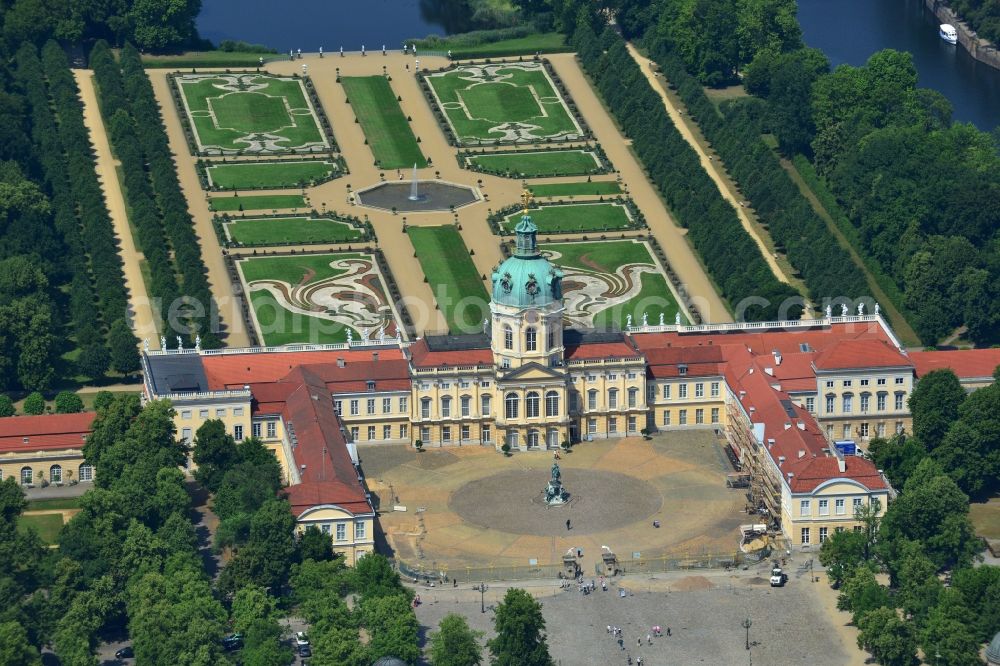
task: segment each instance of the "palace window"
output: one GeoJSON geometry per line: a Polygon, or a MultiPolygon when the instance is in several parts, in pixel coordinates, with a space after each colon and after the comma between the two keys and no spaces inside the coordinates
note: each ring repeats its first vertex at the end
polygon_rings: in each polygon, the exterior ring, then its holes
{"type": "Polygon", "coordinates": [[[829,515],[828,499],[819,499],[819,516],[825,516],[829,515]]]}
{"type": "Polygon", "coordinates": [[[260,438],[262,433],[261,428],[261,422],[253,422],[251,426],[252,437],[256,438],[260,438]]]}
{"type": "Polygon", "coordinates": [[[369,442],[375,440],[376,432],[376,426],[367,426],[367,438],[369,442]]]}
{"type": "Polygon", "coordinates": [[[391,398],[382,398],[382,414],[386,414],[391,412],[391,398]]]}
{"type": "Polygon", "coordinates": [[[422,426],[420,430],[421,437],[419,438],[426,443],[430,441],[431,430],[429,426],[422,426]]]}
{"type": "Polygon", "coordinates": [[[679,412],[679,417],[678,419],[679,425],[687,425],[687,410],[682,408],[679,412]]]}
{"type": "Polygon", "coordinates": [[[518,432],[514,430],[510,430],[506,432],[506,442],[511,449],[517,449],[519,444],[519,439],[518,432]]]}
{"type": "Polygon", "coordinates": [[[883,392],[879,392],[876,397],[877,399],[877,405],[876,409],[881,412],[886,410],[887,406],[887,393],[883,392]]]}
{"type": "Polygon", "coordinates": [[[844,388],[847,388],[852,387],[852,380],[843,380],[842,384],[844,388]]]}
{"type": "Polygon", "coordinates": [[[821,544],[825,542],[827,538],[828,534],[828,527],[819,527],[819,540],[821,544]]]}
{"type": "Polygon", "coordinates": [[[399,398],[399,411],[402,413],[406,413],[408,410],[408,396],[403,396],[399,398]]]}
{"type": "Polygon", "coordinates": [[[618,433],[617,418],[615,417],[609,417],[608,422],[608,429],[610,433],[618,433]]]}
{"type": "Polygon", "coordinates": [[[503,329],[504,339],[504,348],[508,350],[513,349],[513,331],[509,325],[504,325],[503,329]]]}
{"type": "Polygon", "coordinates": [[[540,443],[539,431],[534,429],[528,430],[528,437],[527,444],[529,448],[538,448],[540,443]]]}
{"type": "Polygon", "coordinates": [[[460,441],[468,441],[470,438],[470,427],[467,425],[462,425],[460,432],[460,441]]]}
{"type": "Polygon", "coordinates": [[[460,398],[461,404],[461,416],[466,417],[470,416],[471,410],[471,396],[463,396],[460,398]]]}
{"type": "Polygon", "coordinates": [[[431,412],[431,398],[421,398],[421,418],[430,418],[431,412]]]}
{"type": "Polygon", "coordinates": [[[589,434],[597,434],[597,419],[590,418],[587,425],[589,434]]]}
{"type": "Polygon", "coordinates": [[[33,480],[33,473],[32,469],[28,466],[21,467],[21,485],[28,485],[32,484],[33,480]]]}
{"type": "Polygon", "coordinates": [[[627,428],[628,432],[633,433],[637,432],[637,420],[635,416],[628,416],[627,421],[627,428]]]}
{"type": "Polygon", "coordinates": [[[882,377],[881,378],[877,378],[877,384],[878,386],[882,386],[886,385],[886,378],[882,377]]]}
{"type": "Polygon", "coordinates": [[[811,516],[811,505],[810,500],[800,500],[800,516],[811,516]]]}
{"type": "Polygon", "coordinates": [[[400,439],[406,439],[408,435],[408,427],[405,423],[399,426],[399,435],[400,439]]]}
{"type": "Polygon", "coordinates": [[[376,387],[376,385],[375,381],[369,380],[366,383],[366,387],[367,391],[374,391],[376,387]]]}
{"type": "Polygon", "coordinates": [[[533,327],[527,327],[525,333],[526,351],[537,351],[537,330],[533,327]]]}
{"type": "Polygon", "coordinates": [[[351,442],[355,442],[359,440],[359,427],[352,427],[350,430],[351,442]]]}
{"type": "Polygon", "coordinates": [[[273,420],[266,422],[266,436],[271,439],[276,438],[276,428],[277,422],[273,420]]]}
{"type": "Polygon", "coordinates": [[[557,417],[559,414],[559,395],[557,391],[548,391],[545,396],[546,404],[546,417],[557,417]]]}
{"type": "Polygon", "coordinates": [[[805,404],[806,410],[811,413],[815,413],[815,397],[810,396],[805,398],[805,404]]]}
{"type": "Polygon", "coordinates": [[[896,392],[895,397],[894,406],[896,411],[902,411],[904,408],[905,393],[901,392],[896,392]]]}
{"type": "Polygon", "coordinates": [[[616,409],[618,406],[618,389],[610,389],[608,392],[608,409],[616,409]]]}
{"type": "Polygon", "coordinates": [[[244,429],[243,425],[234,425],[234,439],[237,441],[243,441],[244,429]]]}
{"type": "Polygon", "coordinates": [[[359,414],[359,401],[356,399],[352,399],[350,402],[350,412],[351,416],[359,414]]]}
{"type": "Polygon", "coordinates": [[[842,412],[849,415],[853,410],[853,394],[847,393],[842,396],[842,412]]]}
{"type": "Polygon", "coordinates": [[[515,393],[508,393],[505,398],[505,415],[507,419],[517,419],[519,414],[519,396],[515,393]]]}
{"type": "Polygon", "coordinates": [[[852,507],[854,512],[856,512],[863,507],[863,498],[853,498],[852,503],[852,507]]]}
{"type": "Polygon", "coordinates": [[[679,399],[686,399],[688,394],[688,386],[686,383],[678,384],[679,392],[678,390],[679,395],[679,399]]]}
{"type": "Polygon", "coordinates": [[[810,528],[806,527],[801,529],[800,535],[800,540],[802,545],[806,545],[810,544],[810,528]]]}
{"type": "Polygon", "coordinates": [[[662,417],[662,424],[666,426],[671,425],[671,414],[670,410],[664,410],[662,417]]]}
{"type": "Polygon", "coordinates": [[[547,334],[547,345],[549,349],[555,347],[555,334],[554,330],[550,329],[547,334]]]}
{"type": "Polygon", "coordinates": [[[85,463],[79,466],[78,474],[78,478],[81,482],[93,480],[93,466],[85,463]]]}
{"type": "Polygon", "coordinates": [[[532,391],[527,393],[526,398],[526,416],[529,418],[537,418],[540,414],[540,395],[536,392],[532,391]]]}
{"type": "Polygon", "coordinates": [[[442,429],[442,440],[445,442],[450,442],[452,438],[451,437],[451,426],[443,426],[442,429]]]}
{"type": "Polygon", "coordinates": [[[869,411],[870,405],[870,393],[862,393],[860,396],[860,408],[863,413],[869,411]]]}
{"type": "Polygon", "coordinates": [[[490,426],[481,426],[481,436],[480,438],[482,442],[491,442],[491,430],[490,426]]]}
{"type": "Polygon", "coordinates": [[[831,394],[827,394],[825,397],[826,406],[825,404],[827,414],[828,413],[833,413],[835,410],[835,395],[831,394]]]}
{"type": "Polygon", "coordinates": [[[905,377],[896,377],[895,380],[895,384],[898,385],[903,385],[905,381],[905,377]]]}
{"type": "Polygon", "coordinates": [[[597,409],[597,400],[598,392],[595,388],[587,391],[588,399],[588,409],[593,410],[597,409]]]}
{"type": "Polygon", "coordinates": [[[334,403],[334,410],[337,415],[341,415],[342,413],[342,401],[340,400],[335,400],[334,403]]]}
{"type": "Polygon", "coordinates": [[[628,388],[628,407],[633,408],[637,407],[638,397],[638,388],[628,388]]]}
{"type": "Polygon", "coordinates": [[[704,409],[699,408],[695,410],[695,424],[704,424],[704,409]]]}
{"type": "Polygon", "coordinates": [[[559,444],[559,431],[556,429],[548,429],[546,437],[547,437],[547,446],[550,448],[558,448],[559,444]]]}
{"type": "Polygon", "coordinates": [[[866,378],[867,379],[861,379],[860,382],[860,386],[865,387],[863,386],[868,386],[870,380],[866,378]]]}
{"type": "Polygon", "coordinates": [[[846,511],[846,503],[845,499],[841,498],[835,500],[835,511],[836,515],[844,515],[846,511]]]}
{"type": "Polygon", "coordinates": [[[342,523],[338,523],[336,526],[336,537],[337,541],[346,541],[346,524],[342,523]]]}
{"type": "Polygon", "coordinates": [[[664,384],[663,387],[663,398],[666,399],[670,399],[671,397],[671,385],[669,384],[664,384]]]}
{"type": "Polygon", "coordinates": [[[366,413],[370,415],[375,414],[376,410],[376,401],[374,398],[366,399],[366,413]]]}
{"type": "Polygon", "coordinates": [[[62,483],[62,469],[60,465],[57,464],[50,466],[49,475],[49,481],[55,484],[62,483]]]}
{"type": "Polygon", "coordinates": [[[847,440],[851,438],[851,428],[850,424],[843,424],[843,439],[847,440]]]}
{"type": "Polygon", "coordinates": [[[451,415],[451,397],[447,396],[441,397],[441,414],[442,418],[449,418],[451,415]]]}
{"type": "Polygon", "coordinates": [[[864,422],[860,424],[860,435],[862,439],[868,439],[870,430],[868,422],[864,422]]]}
{"type": "Polygon", "coordinates": [[[720,421],[720,412],[719,408],[711,408],[711,424],[718,424],[720,421]]]}
{"type": "Polygon", "coordinates": [[[695,384],[695,398],[704,398],[704,384],[700,382],[695,384]]]}
{"type": "Polygon", "coordinates": [[[384,425],[383,430],[382,439],[385,440],[391,439],[391,425],[384,425]]]}
{"type": "Polygon", "coordinates": [[[491,395],[481,395],[481,412],[482,416],[489,416],[491,413],[491,395]]]}
{"type": "Polygon", "coordinates": [[[720,391],[720,382],[712,382],[710,386],[710,393],[711,397],[719,397],[720,391]]]}

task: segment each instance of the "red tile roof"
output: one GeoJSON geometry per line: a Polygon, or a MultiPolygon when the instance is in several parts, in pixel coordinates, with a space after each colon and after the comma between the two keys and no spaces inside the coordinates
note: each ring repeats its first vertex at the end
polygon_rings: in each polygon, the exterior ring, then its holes
{"type": "Polygon", "coordinates": [[[813,363],[818,370],[839,370],[861,368],[894,367],[913,367],[912,361],[892,345],[880,340],[841,340],[816,356],[813,363]]]}
{"type": "Polygon", "coordinates": [[[253,383],[275,382],[285,376],[289,371],[298,366],[320,364],[329,364],[336,365],[338,359],[344,359],[346,366],[351,366],[355,363],[372,361],[374,353],[378,353],[379,362],[404,359],[402,352],[398,347],[381,347],[365,349],[291,352],[202,355],[201,359],[208,382],[210,390],[221,390],[229,388],[240,388],[245,385],[253,383]]]}
{"type": "Polygon", "coordinates": [[[911,352],[910,357],[915,365],[917,376],[920,377],[934,370],[949,368],[961,379],[990,378],[996,367],[1000,365],[1000,349],[971,349],[965,350],[931,351],[911,352]]]}
{"type": "Polygon", "coordinates": [[[586,343],[574,346],[565,346],[565,360],[576,360],[602,358],[635,358],[643,355],[625,342],[599,342],[597,343],[586,343]]]}
{"type": "Polygon", "coordinates": [[[409,350],[412,366],[419,368],[455,366],[493,365],[493,354],[490,347],[455,350],[430,351],[426,339],[420,339],[410,346],[409,350]]]}
{"type": "Polygon", "coordinates": [[[35,416],[20,416],[0,418],[0,453],[10,453],[42,450],[73,449],[82,448],[86,437],[92,431],[92,423],[96,415],[93,411],[74,414],[58,414],[35,416]]]}
{"type": "Polygon", "coordinates": [[[792,472],[793,476],[790,485],[792,492],[797,493],[811,492],[824,483],[836,479],[846,478],[860,483],[870,490],[884,490],[889,488],[872,462],[860,456],[844,456],[845,471],[840,473],[837,458],[832,456],[810,457],[794,461],[790,465],[787,461],[781,471],[786,474],[792,472]]]}

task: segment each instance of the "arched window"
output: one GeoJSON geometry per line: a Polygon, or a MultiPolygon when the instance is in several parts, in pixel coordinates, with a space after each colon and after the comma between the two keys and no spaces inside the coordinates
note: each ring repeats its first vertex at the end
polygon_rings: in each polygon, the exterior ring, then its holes
{"type": "Polygon", "coordinates": [[[525,331],[526,351],[537,351],[537,330],[533,327],[528,327],[525,331]]]}
{"type": "Polygon", "coordinates": [[[428,396],[421,399],[421,418],[430,418],[431,406],[431,400],[428,396]]]}
{"type": "Polygon", "coordinates": [[[618,406],[618,389],[608,389],[608,409],[616,409],[618,406]]]}
{"type": "Polygon", "coordinates": [[[503,328],[504,340],[504,348],[508,350],[513,349],[513,332],[510,326],[505,324],[503,328]]]}
{"type": "Polygon", "coordinates": [[[534,429],[528,430],[528,448],[538,448],[540,441],[539,435],[539,431],[534,429]]]}
{"type": "Polygon", "coordinates": [[[527,393],[526,398],[526,416],[529,418],[537,418],[540,414],[540,395],[536,392],[532,391],[527,393]]]}
{"type": "Polygon", "coordinates": [[[863,413],[869,411],[870,407],[870,393],[864,392],[860,394],[860,408],[863,413]]]}
{"type": "Polygon", "coordinates": [[[491,395],[481,395],[481,416],[489,416],[491,413],[491,395]]]}
{"type": "Polygon", "coordinates": [[[587,391],[588,401],[588,410],[597,410],[597,401],[598,391],[595,389],[591,389],[587,391]]]}
{"type": "Polygon", "coordinates": [[[451,416],[451,403],[452,399],[448,396],[441,397],[441,415],[444,419],[451,416]]]}
{"type": "Polygon", "coordinates": [[[78,473],[78,479],[80,482],[89,481],[93,481],[93,466],[89,464],[85,463],[79,466],[78,473]]]}
{"type": "Polygon", "coordinates": [[[21,485],[28,485],[33,483],[33,473],[32,469],[28,466],[21,467],[21,485]]]}
{"type": "Polygon", "coordinates": [[[505,399],[505,414],[507,419],[514,419],[518,418],[519,408],[519,396],[514,392],[506,394],[505,399]]]}
{"type": "Polygon", "coordinates": [[[546,404],[546,417],[557,417],[559,414],[559,396],[558,392],[553,390],[554,391],[548,391],[545,396],[546,404]]]}
{"type": "Polygon", "coordinates": [[[62,483],[62,468],[59,464],[55,464],[50,466],[49,475],[49,481],[54,484],[58,483],[62,483]]]}

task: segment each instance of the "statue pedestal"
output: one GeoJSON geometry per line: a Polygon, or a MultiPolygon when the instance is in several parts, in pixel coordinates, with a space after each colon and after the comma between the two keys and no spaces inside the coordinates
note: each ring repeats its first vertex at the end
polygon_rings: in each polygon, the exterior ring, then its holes
{"type": "Polygon", "coordinates": [[[565,504],[567,498],[567,494],[558,480],[553,480],[549,482],[545,492],[546,497],[545,501],[549,506],[565,504]]]}

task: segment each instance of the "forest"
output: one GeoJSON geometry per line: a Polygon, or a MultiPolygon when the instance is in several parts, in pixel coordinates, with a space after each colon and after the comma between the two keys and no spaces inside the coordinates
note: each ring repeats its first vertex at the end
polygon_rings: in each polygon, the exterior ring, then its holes
{"type": "Polygon", "coordinates": [[[126,196],[130,209],[130,222],[137,228],[136,240],[142,251],[149,270],[148,292],[154,303],[154,314],[163,318],[164,327],[173,327],[172,333],[186,337],[190,341],[200,335],[202,347],[216,348],[220,342],[212,320],[217,318],[198,241],[178,179],[150,81],[142,67],[138,50],[127,44],[116,61],[106,43],[98,42],[89,56],[98,85],[100,104],[113,148],[122,165],[122,176],[126,196]]]}
{"type": "Polygon", "coordinates": [[[996,0],[951,0],[948,4],[979,36],[988,40],[995,45],[1000,43],[1000,2],[996,0]]]}
{"type": "Polygon", "coordinates": [[[104,39],[119,45],[131,40],[143,50],[165,51],[202,46],[196,32],[195,21],[201,9],[202,0],[0,0],[0,50],[12,55],[24,44],[28,43],[40,46],[50,39],[63,44],[79,44],[104,39]]]}
{"type": "Polygon", "coordinates": [[[65,52],[51,41],[40,52],[30,43],[19,49],[10,69],[1,71],[0,124],[4,136],[0,143],[0,206],[0,341],[0,390],[45,390],[78,378],[100,379],[110,370],[125,374],[138,370],[137,342],[126,320],[127,308],[121,260],[94,166],[91,143],[83,123],[83,110],[65,52]]]}

